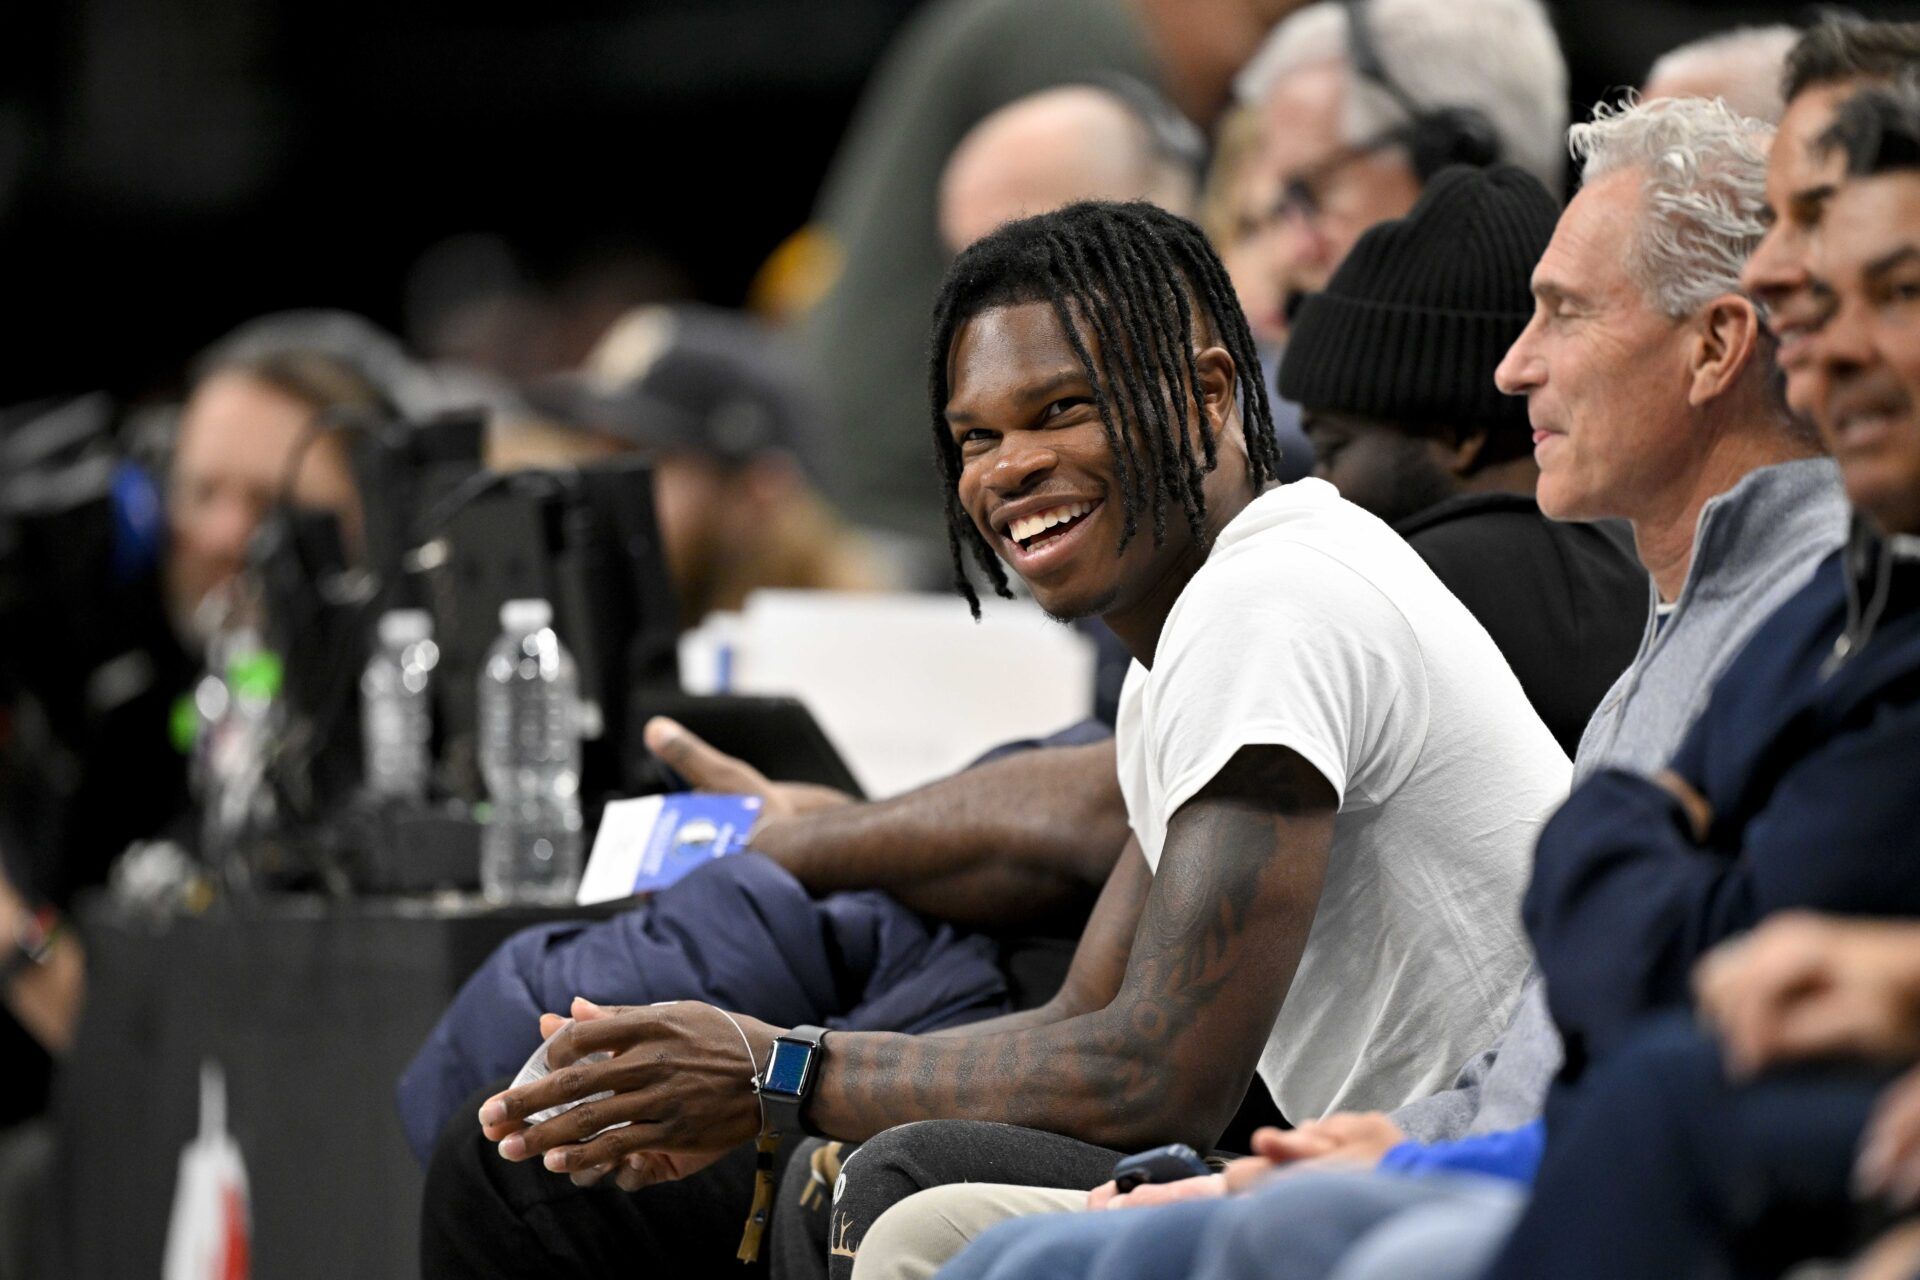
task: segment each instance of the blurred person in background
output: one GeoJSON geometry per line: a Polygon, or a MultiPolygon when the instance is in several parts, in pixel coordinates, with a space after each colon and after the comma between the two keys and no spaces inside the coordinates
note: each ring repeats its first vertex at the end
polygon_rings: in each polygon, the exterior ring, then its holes
{"type": "Polygon", "coordinates": [[[1267,227],[1277,189],[1261,165],[1264,131],[1260,111],[1252,106],[1236,105],[1223,118],[1213,138],[1212,158],[1204,181],[1197,219],[1218,249],[1267,366],[1273,367],[1287,328],[1280,309],[1278,280],[1266,267],[1260,236],[1267,227]]]}
{"type": "Polygon", "coordinates": [[[937,211],[942,242],[955,254],[1005,223],[1085,199],[1147,200],[1184,217],[1193,214],[1205,144],[1199,131],[1145,84],[1112,77],[1101,83],[1068,85],[1031,94],[992,112],[964,136],[941,172],[937,211]]]}
{"type": "Polygon", "coordinates": [[[1279,25],[1235,81],[1239,100],[1259,110],[1263,131],[1260,165],[1270,186],[1263,238],[1281,324],[1298,296],[1323,287],[1360,235],[1377,222],[1405,215],[1428,178],[1448,164],[1514,163],[1557,193],[1564,184],[1568,73],[1548,15],[1538,0],[1347,0],[1320,0],[1279,25]]]}
{"type": "Polygon", "coordinates": [[[1119,75],[1158,87],[1194,124],[1207,128],[1225,105],[1232,76],[1274,23],[1300,0],[933,0],[911,16],[877,66],[823,185],[806,239],[819,299],[799,326],[808,368],[817,378],[829,419],[846,434],[847,450],[832,493],[854,520],[903,538],[910,554],[924,560],[928,584],[945,581],[936,495],[925,472],[921,422],[922,343],[927,319],[949,256],[935,211],[941,170],[965,133],[991,111],[1039,89],[1119,75]]]}
{"type": "MultiPolygon", "coordinates": [[[[1322,288],[1361,234],[1376,223],[1405,215],[1432,174],[1451,164],[1484,166],[1504,159],[1530,172],[1552,192],[1561,190],[1564,168],[1561,139],[1566,123],[1566,68],[1547,15],[1536,0],[1459,0],[1440,6],[1413,0],[1319,0],[1277,25],[1234,82],[1239,114],[1227,117],[1206,197],[1209,223],[1256,334],[1268,378],[1276,371],[1290,313],[1307,293],[1322,288]]],[[[1298,407],[1281,395],[1273,407],[1283,449],[1306,475],[1313,453],[1300,431],[1298,407]]]]}
{"type": "MultiPolygon", "coordinates": [[[[1230,109],[1217,130],[1196,218],[1217,249],[1247,319],[1262,365],[1261,376],[1271,385],[1283,348],[1286,324],[1280,309],[1281,292],[1273,273],[1268,269],[1270,218],[1276,187],[1261,163],[1264,132],[1259,111],[1241,104],[1230,109]]],[[[1312,448],[1301,428],[1297,406],[1278,398],[1273,403],[1276,433],[1281,451],[1280,479],[1290,481],[1312,473],[1312,448]]]]}
{"type": "Polygon", "coordinates": [[[654,465],[656,510],[667,566],[680,603],[682,625],[692,626],[713,611],[737,609],[757,589],[871,590],[894,586],[894,576],[876,550],[836,515],[809,478],[825,447],[822,422],[778,340],[748,318],[716,308],[683,304],[631,311],[603,336],[580,372],[531,385],[525,395],[535,413],[562,430],[527,423],[497,433],[489,462],[497,468],[579,461],[639,451],[654,465]]]}
{"type": "Polygon", "coordinates": [[[336,357],[310,349],[287,348],[214,354],[204,361],[181,414],[167,482],[168,551],[163,575],[170,617],[184,641],[204,648],[227,592],[245,566],[249,545],[265,514],[281,501],[335,513],[346,547],[357,546],[362,516],[345,438],[330,425],[387,411],[387,401],[370,377],[336,357]]]}
{"type": "MultiPolygon", "coordinates": [[[[64,907],[74,891],[103,882],[109,864],[131,841],[157,835],[184,811],[186,761],[175,733],[176,705],[190,687],[262,517],[282,500],[335,513],[350,547],[357,538],[361,513],[344,440],[324,427],[338,417],[385,411],[390,401],[377,376],[318,346],[298,346],[256,323],[211,349],[197,364],[164,460],[161,496],[146,499],[155,509],[151,568],[123,585],[101,581],[74,589],[126,597],[125,616],[96,670],[70,671],[50,660],[20,674],[33,677],[10,703],[6,737],[0,740],[13,873],[24,895],[64,907]]],[[[101,636],[89,635],[77,648],[99,647],[101,636]]],[[[47,621],[57,637],[62,618],[47,621]]]]}
{"type": "Polygon", "coordinates": [[[1782,80],[1788,54],[1801,34],[1790,26],[1779,24],[1767,26],[1742,26],[1681,45],[1658,58],[1650,67],[1640,94],[1642,100],[1675,97],[1721,98],[1740,115],[1777,125],[1784,110],[1782,80]]]}
{"type": "Polygon", "coordinates": [[[595,246],[557,270],[541,270],[522,247],[495,233],[464,233],[442,239],[423,251],[406,272],[403,297],[404,331],[408,347],[430,362],[445,362],[517,384],[578,367],[597,341],[619,317],[636,307],[680,300],[692,295],[692,283],[676,264],[642,244],[626,242],[595,246]]]}
{"type": "Polygon", "coordinates": [[[64,1056],[70,1048],[85,990],[85,955],[77,937],[51,906],[34,907],[4,876],[0,876],[0,923],[10,944],[0,959],[0,1006],[4,1006],[4,1027],[0,1037],[10,1069],[9,1103],[0,1111],[0,1280],[33,1280],[53,1273],[49,1224],[54,1221],[55,1136],[50,1124],[39,1116],[52,1063],[64,1056]]]}
{"type": "MultiPolygon", "coordinates": [[[[173,435],[157,509],[153,563],[128,581],[108,583],[104,564],[98,581],[72,584],[76,593],[119,601],[106,659],[86,674],[36,662],[0,711],[0,933],[9,943],[0,957],[0,1044],[17,1084],[0,1117],[0,1280],[47,1273],[44,1228],[53,1218],[43,1200],[55,1154],[50,1133],[32,1119],[42,1109],[51,1066],[71,1045],[86,991],[83,942],[64,916],[76,894],[105,882],[111,862],[136,840],[189,833],[186,743],[179,734],[179,704],[188,694],[213,631],[223,619],[254,534],[268,510],[281,501],[332,511],[350,545],[358,537],[359,504],[344,441],[326,427],[336,418],[386,411],[389,401],[374,376],[326,349],[290,345],[291,337],[270,318],[240,330],[199,359],[173,435]],[[55,675],[52,686],[31,677],[55,675]]],[[[41,646],[91,653],[102,637],[59,635],[66,618],[41,617],[41,646]]],[[[140,504],[120,494],[114,511],[116,544],[140,504]]]]}

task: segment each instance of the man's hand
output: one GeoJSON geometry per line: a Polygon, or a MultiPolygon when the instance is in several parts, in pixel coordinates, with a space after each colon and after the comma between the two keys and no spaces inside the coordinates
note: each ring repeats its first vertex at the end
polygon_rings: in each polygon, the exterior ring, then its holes
{"type": "Polygon", "coordinates": [[[1267,1127],[1256,1131],[1252,1139],[1257,1154],[1229,1162],[1221,1173],[1169,1182],[1145,1184],[1126,1194],[1119,1194],[1111,1181],[1089,1192],[1089,1210],[1130,1208],[1244,1193],[1283,1167],[1307,1164],[1372,1167],[1386,1151],[1406,1140],[1405,1133],[1383,1113],[1370,1113],[1335,1113],[1292,1130],[1267,1127]]]}
{"type": "Polygon", "coordinates": [[[1885,1060],[1920,1056],[1920,926],[1830,919],[1797,912],[1779,914],[1745,937],[1724,944],[1703,958],[1694,975],[1698,1007],[1724,1042],[1730,1070],[1743,1077],[1782,1061],[1838,1056],[1885,1060]]]}
{"type": "Polygon", "coordinates": [[[1179,1179],[1171,1182],[1141,1184],[1128,1193],[1119,1193],[1115,1182],[1110,1181],[1089,1192],[1087,1206],[1089,1210],[1138,1208],[1173,1203],[1190,1199],[1220,1197],[1229,1193],[1224,1173],[1179,1179]]]}
{"type": "MultiPolygon", "coordinates": [[[[750,1080],[770,1052],[777,1030],[751,1018],[735,1015],[752,1046],[753,1064],[736,1028],[717,1008],[692,1002],[652,1006],[602,1008],[576,999],[573,1024],[561,1029],[548,1048],[552,1074],[489,1099],[479,1113],[483,1131],[507,1159],[517,1161],[540,1157],[553,1172],[589,1174],[589,1182],[618,1167],[616,1182],[629,1189],[692,1172],[760,1131],[760,1111],[750,1080]],[[586,1102],[531,1128],[526,1118],[545,1109],[605,1092],[612,1097],[586,1102]],[[580,1060],[602,1050],[615,1056],[588,1064],[580,1060]]],[[[543,1031],[557,1026],[542,1018],[543,1031]]]]}
{"type": "Polygon", "coordinates": [[[1360,1113],[1337,1112],[1290,1130],[1268,1127],[1256,1130],[1251,1141],[1256,1154],[1275,1166],[1313,1162],[1371,1169],[1385,1152],[1406,1140],[1406,1135],[1386,1114],[1378,1112],[1360,1113]]]}
{"type": "MultiPolygon", "coordinates": [[[[680,1179],[689,1176],[717,1160],[723,1153],[689,1156],[658,1152],[630,1153],[614,1164],[597,1164],[574,1170],[567,1175],[576,1186],[591,1187],[613,1173],[615,1184],[624,1190],[635,1191],[653,1183],[680,1179]]],[[[573,1021],[585,1021],[606,1017],[613,1011],[583,999],[575,999],[572,1007],[573,1021]]],[[[549,1012],[540,1016],[540,1034],[543,1042],[557,1032],[569,1019],[549,1012]]]]}
{"type": "Polygon", "coordinates": [[[814,784],[772,781],[746,762],[722,753],[670,718],[658,715],[647,722],[643,732],[647,749],[682,776],[695,790],[709,793],[751,795],[762,798],[761,816],[754,829],[757,834],[770,823],[823,809],[854,803],[852,797],[832,788],[814,784]]]}
{"type": "Polygon", "coordinates": [[[1899,1078],[1882,1096],[1869,1122],[1855,1173],[1855,1191],[1863,1197],[1881,1197],[1898,1210],[1909,1210],[1920,1204],[1920,1068],[1899,1078]]]}

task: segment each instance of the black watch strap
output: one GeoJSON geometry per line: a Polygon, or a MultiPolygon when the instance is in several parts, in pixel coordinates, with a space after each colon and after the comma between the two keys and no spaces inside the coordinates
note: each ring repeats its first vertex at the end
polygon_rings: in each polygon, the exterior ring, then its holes
{"type": "Polygon", "coordinates": [[[816,1026],[799,1026],[776,1038],[766,1070],[757,1078],[756,1085],[762,1105],[767,1133],[781,1135],[803,1133],[819,1136],[805,1121],[803,1112],[817,1082],[823,1053],[822,1042],[828,1031],[816,1026]]]}

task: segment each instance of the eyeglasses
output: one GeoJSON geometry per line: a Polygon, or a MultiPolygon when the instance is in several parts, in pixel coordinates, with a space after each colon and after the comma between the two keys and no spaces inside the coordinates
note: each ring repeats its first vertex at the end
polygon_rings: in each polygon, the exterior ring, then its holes
{"type": "Polygon", "coordinates": [[[1287,177],[1276,200],[1267,212],[1266,225],[1274,225],[1296,218],[1312,228],[1324,214],[1324,199],[1327,188],[1341,171],[1402,141],[1405,131],[1395,127],[1359,143],[1343,148],[1287,177]]]}

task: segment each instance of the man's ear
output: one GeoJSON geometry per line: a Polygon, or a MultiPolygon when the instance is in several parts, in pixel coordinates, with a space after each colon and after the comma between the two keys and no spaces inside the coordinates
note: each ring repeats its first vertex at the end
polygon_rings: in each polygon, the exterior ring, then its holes
{"type": "Polygon", "coordinates": [[[1429,437],[1427,442],[1437,465],[1448,474],[1462,479],[1476,471],[1488,440],[1486,428],[1464,428],[1456,428],[1441,435],[1429,437]]]}
{"type": "Polygon", "coordinates": [[[1692,322],[1694,330],[1690,352],[1689,406],[1698,408],[1716,399],[1734,385],[1757,354],[1761,329],[1756,309],[1750,300],[1731,292],[1711,301],[1692,322]]]}
{"type": "Polygon", "coordinates": [[[1206,416],[1208,429],[1217,440],[1236,410],[1237,371],[1232,357],[1223,347],[1211,346],[1199,352],[1195,359],[1200,375],[1199,397],[1206,416]]]}

